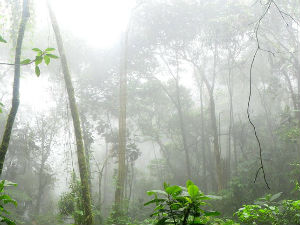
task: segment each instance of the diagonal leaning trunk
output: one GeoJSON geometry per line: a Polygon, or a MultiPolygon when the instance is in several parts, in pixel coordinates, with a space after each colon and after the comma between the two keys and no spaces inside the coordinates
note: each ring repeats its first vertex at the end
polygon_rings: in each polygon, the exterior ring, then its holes
{"type": "Polygon", "coordinates": [[[93,225],[93,220],[90,191],[88,175],[88,170],[83,141],[83,139],[80,122],[79,115],[76,103],[75,95],[70,73],[69,70],[62,40],[59,28],[54,14],[48,1],[48,9],[56,39],[59,53],[60,53],[61,61],[64,77],[65,83],[67,90],[71,112],[76,140],[77,152],[78,162],[82,188],[82,200],[83,204],[85,225],[93,225]]]}
{"type": "Polygon", "coordinates": [[[19,95],[20,79],[20,62],[22,46],[26,25],[28,21],[30,15],[29,10],[29,0],[24,0],[23,3],[23,9],[22,16],[18,33],[16,48],[15,54],[14,71],[13,95],[12,102],[12,106],[8,116],[0,148],[0,176],[1,176],[5,159],[9,144],[12,130],[18,109],[20,101],[19,95]]]}

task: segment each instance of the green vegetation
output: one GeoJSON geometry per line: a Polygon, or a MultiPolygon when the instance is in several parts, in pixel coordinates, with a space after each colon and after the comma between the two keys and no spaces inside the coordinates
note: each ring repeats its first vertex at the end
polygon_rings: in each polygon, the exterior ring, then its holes
{"type": "Polygon", "coordinates": [[[300,0],[130,0],[76,1],[0,0],[0,225],[246,225],[300,225],[300,45],[300,0]]]}
{"type": "Polygon", "coordinates": [[[6,194],[5,192],[7,188],[13,186],[17,186],[17,184],[5,180],[1,180],[0,183],[0,222],[9,225],[14,225],[16,224],[12,216],[10,216],[10,212],[7,209],[7,204],[13,204],[16,208],[17,206],[17,202],[13,199],[12,199],[10,195],[6,194]]]}

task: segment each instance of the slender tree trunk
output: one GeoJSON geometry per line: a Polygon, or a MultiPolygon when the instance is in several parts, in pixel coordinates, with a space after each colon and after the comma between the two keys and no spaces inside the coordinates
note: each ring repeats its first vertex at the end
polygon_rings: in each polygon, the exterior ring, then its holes
{"type": "Polygon", "coordinates": [[[86,160],[88,171],[88,177],[90,189],[90,193],[92,193],[92,176],[90,162],[91,141],[89,139],[88,133],[87,129],[85,125],[86,123],[86,119],[83,113],[81,115],[81,120],[83,136],[84,145],[86,156],[86,160]]]}
{"type": "Polygon", "coordinates": [[[196,71],[194,71],[194,75],[199,91],[200,103],[200,107],[201,119],[200,117],[201,123],[201,142],[202,158],[202,162],[203,170],[202,168],[203,184],[203,191],[206,192],[208,191],[207,180],[207,164],[206,149],[206,145],[205,143],[207,138],[205,134],[205,127],[204,114],[203,95],[203,80],[200,81],[197,75],[196,71]]]}
{"type": "Polygon", "coordinates": [[[218,130],[216,114],[215,108],[214,93],[214,89],[216,73],[217,61],[218,58],[217,43],[215,43],[214,57],[213,74],[212,83],[210,84],[206,77],[204,73],[199,66],[199,65],[191,60],[187,60],[192,63],[198,71],[200,76],[201,76],[206,87],[208,91],[209,97],[210,107],[211,127],[212,125],[213,137],[214,153],[216,165],[217,183],[218,189],[219,191],[223,189],[224,185],[224,177],[223,179],[224,173],[223,174],[224,169],[224,165],[223,161],[221,157],[220,145],[219,143],[218,130]]]}
{"type": "Polygon", "coordinates": [[[61,59],[61,63],[68,95],[71,112],[73,120],[73,123],[76,140],[78,162],[82,188],[82,192],[84,213],[84,225],[93,225],[93,216],[92,211],[90,189],[89,184],[87,163],[86,159],[84,146],[81,128],[78,110],[77,108],[74,90],[68,66],[61,35],[57,22],[56,18],[50,6],[48,1],[48,8],[53,28],[56,38],[56,40],[61,59]]]}
{"type": "Polygon", "coordinates": [[[41,168],[40,166],[39,175],[39,184],[37,197],[36,202],[35,212],[37,216],[38,215],[40,214],[40,209],[41,201],[44,189],[43,180],[44,165],[45,165],[44,159],[42,159],[41,168]]]}
{"type": "Polygon", "coordinates": [[[183,116],[182,108],[179,98],[178,101],[178,111],[181,134],[183,143],[184,153],[185,151],[186,165],[188,179],[192,179],[191,175],[190,162],[189,151],[187,143],[186,132],[183,116]]]}
{"type": "Polygon", "coordinates": [[[219,145],[218,134],[217,122],[215,112],[215,105],[214,98],[211,92],[209,90],[210,94],[210,113],[214,140],[213,139],[214,147],[214,153],[216,162],[217,176],[218,189],[219,191],[223,189],[223,164],[221,158],[221,154],[219,145]]]}
{"type": "MultiPolygon", "coordinates": [[[[233,125],[233,87],[231,76],[231,69],[229,69],[228,79],[228,83],[229,101],[230,106],[229,115],[230,119],[229,119],[228,138],[228,144],[227,167],[226,169],[227,173],[227,180],[228,182],[231,178],[231,149],[232,143],[233,125]]],[[[229,66],[231,66],[230,64],[229,62],[229,66]]]]}
{"type": "Polygon", "coordinates": [[[134,162],[131,162],[130,165],[131,170],[131,174],[129,175],[131,175],[129,185],[129,189],[128,202],[130,202],[132,194],[133,183],[134,179],[134,162]]]}
{"type": "Polygon", "coordinates": [[[42,138],[41,142],[42,141],[41,147],[42,151],[41,158],[41,163],[39,171],[39,181],[38,192],[37,196],[36,203],[35,211],[36,215],[39,215],[40,211],[41,197],[42,197],[43,189],[43,175],[46,158],[45,160],[45,135],[43,127],[42,126],[41,132],[42,138]]]}
{"type": "Polygon", "coordinates": [[[215,85],[210,85],[205,75],[203,73],[202,77],[208,91],[209,96],[210,108],[210,113],[211,123],[213,134],[213,138],[214,152],[216,164],[217,180],[218,189],[219,191],[223,189],[223,163],[221,157],[220,147],[219,143],[218,130],[216,115],[215,108],[215,103],[213,93],[213,86],[215,85]]]}
{"type": "Polygon", "coordinates": [[[183,147],[185,154],[186,166],[188,179],[192,179],[191,169],[191,165],[190,160],[189,151],[186,134],[186,130],[185,126],[183,113],[182,108],[181,98],[180,94],[179,77],[179,64],[177,54],[176,56],[176,75],[175,79],[176,85],[176,107],[178,112],[180,127],[181,135],[182,137],[183,147]]]}
{"type": "MultiPolygon", "coordinates": [[[[106,205],[107,199],[106,194],[107,196],[107,182],[108,166],[108,161],[107,164],[105,168],[104,169],[104,177],[103,192],[103,203],[102,203],[104,207],[106,205]]],[[[107,160],[109,152],[108,146],[108,143],[106,142],[105,141],[105,146],[106,150],[105,157],[107,160]]],[[[99,188],[101,188],[101,184],[99,184],[99,188]]],[[[99,194],[100,195],[101,195],[101,190],[100,190],[99,194]]],[[[101,198],[101,196],[100,196],[100,200],[101,198]]]]}
{"type": "Polygon", "coordinates": [[[118,171],[117,184],[115,194],[115,199],[116,215],[122,215],[124,208],[124,190],[125,186],[126,166],[126,116],[127,94],[127,53],[128,37],[129,29],[128,27],[124,34],[121,47],[122,48],[121,52],[120,73],[120,86],[119,99],[120,103],[119,116],[119,129],[118,162],[118,171]]]}
{"type": "Polygon", "coordinates": [[[30,15],[29,10],[29,0],[23,0],[23,9],[22,16],[18,33],[18,35],[15,54],[14,71],[13,95],[12,102],[12,106],[7,119],[5,128],[0,148],[0,176],[1,176],[5,159],[9,144],[12,130],[20,102],[19,96],[20,78],[20,62],[22,46],[26,25],[28,21],[30,15]]]}

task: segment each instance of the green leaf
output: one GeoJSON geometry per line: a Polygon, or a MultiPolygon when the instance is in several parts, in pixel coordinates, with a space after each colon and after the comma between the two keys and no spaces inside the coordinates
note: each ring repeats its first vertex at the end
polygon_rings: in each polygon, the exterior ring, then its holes
{"type": "Polygon", "coordinates": [[[270,201],[273,201],[279,198],[282,194],[282,192],[279,192],[279,193],[272,195],[272,198],[271,196],[270,201]]]}
{"type": "Polygon", "coordinates": [[[35,73],[37,76],[38,78],[40,75],[40,70],[38,66],[35,66],[35,73]]]}
{"type": "Polygon", "coordinates": [[[163,225],[167,223],[165,222],[169,219],[166,217],[161,218],[163,219],[157,220],[159,221],[155,224],[158,225],[163,225]]]}
{"type": "Polygon", "coordinates": [[[187,180],[186,185],[187,189],[190,185],[194,185],[194,184],[191,180],[187,180]]]}
{"type": "Polygon", "coordinates": [[[222,200],[222,196],[210,195],[204,195],[210,199],[217,200],[222,200]]]}
{"type": "Polygon", "coordinates": [[[155,203],[157,204],[158,203],[166,201],[166,199],[156,199],[158,198],[154,199],[145,203],[144,202],[144,206],[145,206],[155,203]]]}
{"type": "Polygon", "coordinates": [[[215,211],[205,211],[204,215],[207,216],[218,216],[221,214],[219,212],[215,211]]]}
{"type": "Polygon", "coordinates": [[[168,194],[164,191],[160,190],[150,190],[152,191],[147,191],[147,194],[150,196],[154,194],[159,194],[166,195],[168,194]]]}
{"type": "Polygon", "coordinates": [[[174,186],[170,186],[165,189],[166,192],[170,195],[177,195],[181,193],[182,191],[182,190],[179,186],[175,185],[174,186]]]}
{"type": "Polygon", "coordinates": [[[45,64],[48,65],[49,65],[50,61],[50,57],[46,55],[44,57],[45,64]]]}
{"type": "Polygon", "coordinates": [[[5,187],[16,186],[14,187],[19,186],[17,184],[10,181],[4,180],[4,185],[5,187]]]}
{"type": "Polygon", "coordinates": [[[83,216],[84,214],[82,210],[76,210],[75,213],[79,215],[83,216]]]}
{"type": "Polygon", "coordinates": [[[36,66],[40,64],[42,62],[43,58],[42,56],[36,56],[35,60],[35,64],[36,66]]]}
{"type": "Polygon", "coordinates": [[[54,59],[58,59],[59,57],[55,55],[51,54],[46,54],[46,56],[47,56],[54,59]]]}
{"type": "Polygon", "coordinates": [[[38,48],[34,48],[31,50],[38,52],[42,52],[42,50],[38,48]]]}
{"type": "Polygon", "coordinates": [[[0,42],[4,43],[8,43],[7,42],[0,34],[0,42]]]}
{"type": "Polygon", "coordinates": [[[44,50],[48,52],[50,51],[54,51],[56,49],[54,48],[48,48],[44,50]]]}
{"type": "Polygon", "coordinates": [[[31,62],[31,60],[30,59],[26,59],[22,61],[21,60],[20,64],[25,65],[32,63],[31,62]]]}
{"type": "Polygon", "coordinates": [[[199,192],[199,188],[195,185],[189,185],[188,190],[188,192],[192,198],[197,196],[199,192]]]}

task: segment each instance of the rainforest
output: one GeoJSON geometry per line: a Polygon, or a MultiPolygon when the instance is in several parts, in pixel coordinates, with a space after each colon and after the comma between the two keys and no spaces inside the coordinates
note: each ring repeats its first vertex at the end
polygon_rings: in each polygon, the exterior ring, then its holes
{"type": "Polygon", "coordinates": [[[263,225],[300,225],[300,1],[292,0],[32,0],[0,0],[0,224],[9,225],[263,225]]]}

